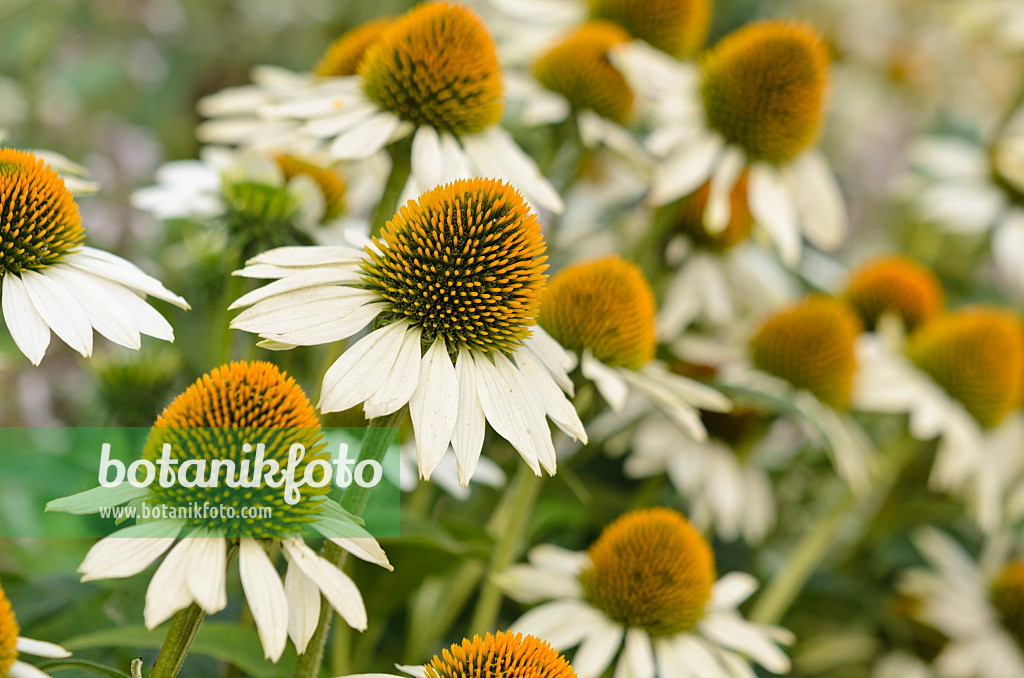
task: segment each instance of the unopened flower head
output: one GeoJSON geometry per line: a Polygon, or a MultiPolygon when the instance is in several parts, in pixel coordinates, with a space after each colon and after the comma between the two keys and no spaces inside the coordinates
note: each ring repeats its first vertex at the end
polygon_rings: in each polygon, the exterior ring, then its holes
{"type": "Polygon", "coordinates": [[[793,159],[815,142],[821,127],[829,76],[829,57],[825,43],[816,32],[801,23],[766,21],[744,27],[724,38],[701,59],[702,93],[707,121],[727,142],[740,147],[751,161],[762,161],[782,165],[793,159]]]}
{"type": "Polygon", "coordinates": [[[707,541],[683,516],[672,510],[656,508],[626,514],[607,527],[587,552],[591,563],[578,575],[586,599],[612,619],[627,625],[639,627],[656,636],[672,635],[692,630],[702,618],[716,578],[714,555],[707,541]]]}
{"type": "Polygon", "coordinates": [[[1024,559],[1016,559],[1006,564],[991,586],[991,602],[1003,626],[1023,648],[1024,646],[1024,559]]]}
{"type": "Polygon", "coordinates": [[[6,148],[0,150],[0,275],[45,269],[62,260],[66,252],[84,242],[84,233],[78,208],[60,176],[42,160],[27,152],[6,148]]]}
{"type": "Polygon", "coordinates": [[[630,41],[630,36],[621,27],[608,22],[601,21],[585,24],[561,40],[538,59],[533,66],[534,75],[543,86],[563,96],[575,110],[592,110],[599,115],[618,124],[627,122],[633,110],[634,94],[622,74],[610,61],[607,54],[612,47],[630,41]]]}
{"type": "Polygon", "coordinates": [[[959,401],[980,424],[987,427],[997,425],[1012,411],[1020,407],[1024,391],[1024,332],[1019,319],[1011,311],[989,307],[976,307],[939,316],[916,332],[907,344],[907,353],[917,366],[929,374],[950,396],[959,401]]]}
{"type": "Polygon", "coordinates": [[[747,240],[751,233],[754,223],[749,207],[747,196],[748,192],[747,177],[745,172],[739,177],[729,195],[729,201],[731,206],[729,220],[723,229],[717,233],[709,231],[705,223],[704,217],[711,189],[711,181],[706,182],[692,194],[682,199],[674,216],[675,229],[686,236],[696,247],[713,252],[724,252],[747,240]]]}
{"type": "Polygon", "coordinates": [[[358,70],[367,97],[385,110],[390,111],[403,120],[459,135],[480,132],[498,123],[503,113],[503,81],[494,44],[482,21],[468,8],[443,2],[434,2],[417,7],[398,20],[369,47],[358,70]]]}
{"type": "Polygon", "coordinates": [[[422,329],[427,342],[441,336],[451,348],[467,347],[486,352],[511,352],[530,334],[546,277],[545,246],[536,216],[529,211],[519,194],[509,185],[490,179],[461,180],[434,189],[402,208],[386,226],[380,238],[374,240],[381,254],[368,250],[369,261],[365,265],[365,285],[389,304],[385,313],[395,320],[406,319],[422,329]]]}
{"type": "MultiPolygon", "coordinates": [[[[255,446],[262,442],[268,462],[275,460],[281,469],[289,467],[289,449],[296,443],[304,445],[304,456],[293,466],[296,479],[303,477],[312,460],[330,461],[330,456],[320,443],[320,423],[307,396],[293,379],[268,361],[232,362],[214,369],[199,379],[170,403],[157,420],[150,434],[144,457],[155,464],[163,445],[170,444],[175,458],[182,464],[194,459],[209,464],[215,459],[230,460],[239,474],[256,454],[255,446]],[[245,429],[237,434],[231,429],[245,429]]],[[[237,510],[213,519],[206,515],[195,517],[193,526],[231,533],[243,533],[247,536],[273,538],[295,533],[315,517],[321,507],[315,498],[330,492],[330,486],[305,488],[300,502],[293,505],[286,502],[280,490],[261,483],[258,487],[230,490],[223,479],[213,487],[150,484],[150,492],[155,502],[176,506],[213,504],[233,507],[237,510]],[[228,515],[244,515],[242,508],[252,505],[273,507],[272,516],[242,526],[228,515]]]]}
{"type": "Polygon", "coordinates": [[[588,0],[592,17],[613,22],[621,26],[632,35],[673,56],[683,59],[692,57],[704,44],[710,26],[711,0],[588,0]]]}
{"type": "Polygon", "coordinates": [[[848,404],[856,368],[854,343],[862,327],[856,313],[842,301],[823,297],[812,297],[771,316],[751,339],[750,345],[752,361],[756,367],[785,380],[798,388],[807,390],[824,403],[841,409],[848,404]]]}
{"type": "Polygon", "coordinates": [[[914,330],[941,312],[944,305],[944,292],[940,281],[933,272],[911,259],[901,256],[885,256],[867,262],[852,272],[844,297],[861,316],[866,328],[874,329],[879,319],[886,314],[893,314],[901,320],[909,331],[914,330]]]}
{"type": "Polygon", "coordinates": [[[314,67],[312,73],[320,77],[343,77],[356,75],[368,48],[393,24],[393,19],[387,18],[381,18],[364,23],[345,33],[330,44],[314,67]]]}
{"type": "Polygon", "coordinates": [[[482,638],[478,636],[454,644],[439,655],[435,655],[424,667],[427,678],[576,678],[576,673],[564,657],[544,641],[532,636],[500,631],[492,635],[488,633],[482,638]]]}
{"type": "Polygon", "coordinates": [[[610,366],[637,369],[654,359],[656,346],[655,319],[656,306],[650,285],[636,265],[616,257],[608,257],[568,268],[553,277],[545,291],[538,321],[563,346],[579,353],[589,349],[598,360],[610,366]]]}

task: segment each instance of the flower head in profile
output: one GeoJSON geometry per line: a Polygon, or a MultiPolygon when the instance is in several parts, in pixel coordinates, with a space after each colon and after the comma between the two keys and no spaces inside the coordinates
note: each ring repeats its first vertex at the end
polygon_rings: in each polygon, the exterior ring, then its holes
{"type": "Polygon", "coordinates": [[[900,256],[884,256],[865,262],[851,273],[844,295],[860,316],[867,330],[874,330],[883,316],[888,314],[896,317],[904,326],[908,332],[913,331],[940,313],[944,307],[945,295],[941,282],[932,271],[908,258],[900,256]]]}
{"type": "MultiPolygon", "coordinates": [[[[361,595],[349,577],[307,545],[300,535],[309,527],[356,557],[391,569],[382,548],[336,502],[322,495],[330,488],[306,487],[299,503],[287,504],[281,490],[260,478],[257,486],[231,491],[229,481],[211,484],[99,488],[51,502],[46,509],[88,514],[126,501],[173,507],[208,504],[236,508],[216,515],[185,512],[124,528],[94,544],[79,568],[84,580],[130,577],[141,572],[166,553],[148,586],[144,615],[147,628],[153,628],[193,602],[210,615],[227,606],[226,577],[231,558],[237,553],[242,584],[267,658],[278,661],[290,636],[299,653],[304,651],[319,621],[321,594],[352,628],[365,629],[366,613],[361,595]],[[265,548],[278,541],[290,563],[283,583],[265,548]],[[252,517],[245,508],[270,507],[269,516],[252,517]]],[[[320,423],[309,400],[295,381],[269,362],[234,362],[217,368],[200,378],[168,405],[151,430],[144,457],[154,461],[163,445],[170,445],[180,463],[209,463],[213,475],[213,460],[229,463],[225,475],[242,477],[249,462],[243,442],[250,441],[256,431],[265,443],[266,459],[282,468],[288,466],[290,446],[298,442],[308,449],[294,470],[298,478],[313,460],[330,461],[320,441],[320,423]]]]}
{"type": "Polygon", "coordinates": [[[0,149],[0,277],[2,281],[1,297],[4,320],[17,346],[35,366],[40,363],[50,342],[50,330],[83,356],[92,355],[94,329],[114,343],[139,350],[143,334],[173,342],[173,330],[166,320],[140,297],[147,294],[186,309],[189,304],[131,263],[115,255],[83,245],[85,233],[77,204],[65,181],[51,166],[32,153],[8,148],[0,149]]]}
{"type": "Polygon", "coordinates": [[[19,636],[20,630],[13,608],[4,591],[0,587],[0,676],[12,678],[47,678],[49,674],[19,659],[20,655],[24,654],[48,658],[69,658],[72,654],[60,646],[55,644],[19,636]]]}
{"type": "Polygon", "coordinates": [[[810,27],[796,22],[764,21],[750,24],[724,38],[701,57],[699,67],[678,62],[636,43],[613,52],[613,58],[636,88],[654,102],[655,130],[648,140],[648,148],[661,159],[656,170],[650,200],[659,206],[688,195],[710,181],[703,221],[709,233],[718,234],[728,227],[732,207],[731,192],[741,177],[745,176],[748,206],[755,223],[766,231],[787,266],[799,261],[803,236],[822,249],[834,249],[844,240],[846,228],[845,205],[830,169],[815,145],[824,120],[831,65],[824,40],[810,27]]]}
{"type": "Polygon", "coordinates": [[[655,324],[656,304],[649,283],[635,264],[614,256],[581,263],[567,268],[555,275],[547,286],[540,308],[538,322],[555,340],[578,356],[582,375],[593,382],[602,396],[613,410],[621,412],[632,389],[644,394],[691,436],[702,440],[705,435],[697,407],[724,411],[730,408],[729,400],[717,392],[695,381],[673,374],[655,359],[657,344],[655,324]]]}
{"type": "Polygon", "coordinates": [[[415,435],[420,473],[427,479],[452,445],[463,485],[471,478],[482,449],[486,422],[514,446],[534,471],[555,473],[555,455],[546,416],[573,438],[587,440],[580,419],[563,392],[573,389],[565,370],[573,365],[570,357],[535,321],[546,278],[545,246],[537,219],[514,188],[495,179],[471,179],[437,187],[403,206],[365,252],[339,247],[281,248],[254,257],[238,275],[276,280],[236,301],[231,308],[249,307],[231,322],[234,328],[258,334],[264,341],[259,345],[279,349],[336,342],[351,338],[372,322],[373,330],[348,347],[324,375],[319,406],[323,412],[343,411],[361,403],[368,419],[393,414],[408,404],[415,435]]]}
{"type": "Polygon", "coordinates": [[[706,539],[680,514],[664,507],[629,512],[608,526],[585,553],[572,552],[550,545],[536,546],[529,554],[530,565],[516,565],[499,576],[499,582],[513,598],[525,603],[541,603],[514,623],[512,630],[536,634],[559,648],[579,646],[572,663],[580,678],[600,677],[619,654],[615,674],[668,678],[725,678],[750,672],[749,659],[775,673],[787,673],[791,662],[777,645],[793,642],[788,630],[747,622],[736,609],[757,587],[751,576],[736,572],[717,578],[714,554],[706,539]]]}
{"type": "Polygon", "coordinates": [[[562,200],[531,159],[500,125],[504,107],[504,82],[493,40],[479,17],[465,6],[443,2],[430,2],[417,6],[382,30],[363,52],[354,76],[319,78],[278,104],[257,106],[257,115],[290,123],[301,122],[300,134],[325,148],[334,160],[358,160],[372,156],[394,142],[413,137],[408,154],[412,172],[402,195],[412,197],[437,185],[457,179],[488,175],[509,180],[535,205],[557,212],[563,210],[562,200]]]}

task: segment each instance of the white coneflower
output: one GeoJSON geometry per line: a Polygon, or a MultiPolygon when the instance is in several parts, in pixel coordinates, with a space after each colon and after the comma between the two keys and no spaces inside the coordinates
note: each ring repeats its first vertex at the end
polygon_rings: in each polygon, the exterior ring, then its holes
{"type": "Polygon", "coordinates": [[[550,642],[557,649],[579,646],[571,662],[580,678],[598,678],[619,657],[614,675],[643,678],[728,678],[751,674],[750,660],[779,675],[790,671],[790,660],[777,645],[792,643],[792,634],[781,628],[750,623],[735,608],[757,589],[752,576],[733,572],[717,580],[714,553],[704,537],[681,515],[669,509],[657,508],[630,512],[607,527],[585,554],[546,545],[535,547],[529,554],[530,564],[516,566],[499,575],[499,582],[513,598],[526,603],[541,603],[514,623],[511,630],[531,633],[550,642]]]}
{"type": "MultiPolygon", "coordinates": [[[[102,507],[132,501],[175,507],[208,504],[234,506],[234,515],[163,518],[125,528],[95,543],[78,569],[86,580],[129,577],[142,572],[166,552],[147,589],[144,617],[147,628],[153,628],[193,602],[210,615],[227,606],[226,581],[228,550],[237,543],[241,582],[267,658],[278,661],[290,636],[298,652],[303,653],[318,624],[321,593],[349,625],[362,631],[368,623],[362,597],[350,578],[294,535],[309,527],[358,558],[392,569],[376,540],[366,534],[342,508],[324,496],[331,487],[305,487],[303,499],[294,505],[285,502],[281,490],[262,483],[257,487],[235,492],[214,485],[95,488],[87,493],[50,502],[48,509],[94,514],[102,507]],[[290,563],[283,583],[266,551],[268,540],[278,540],[290,563]],[[257,506],[273,508],[269,518],[247,518],[244,509],[257,506]],[[188,528],[190,532],[179,541],[178,535],[188,528]]],[[[330,460],[320,441],[320,424],[306,395],[293,379],[268,362],[247,363],[238,362],[216,368],[189,387],[164,410],[151,431],[146,454],[154,462],[163,443],[170,443],[183,463],[192,460],[228,459],[241,465],[245,454],[242,443],[254,429],[267,438],[267,459],[287,467],[291,443],[301,443],[309,449],[294,473],[300,478],[312,460],[330,460]]]]}
{"type": "Polygon", "coordinates": [[[545,246],[537,219],[513,187],[493,179],[472,179],[437,187],[401,208],[366,252],[345,248],[281,248],[254,257],[238,275],[277,280],[237,300],[231,308],[250,307],[233,320],[232,327],[261,335],[263,346],[280,349],[346,340],[374,321],[374,330],[350,346],[324,376],[319,406],[323,412],[342,411],[362,403],[368,419],[395,413],[408,403],[416,441],[420,472],[427,479],[453,445],[463,485],[469,482],[482,449],[486,422],[517,449],[535,473],[555,473],[556,460],[546,416],[572,437],[586,442],[586,434],[571,403],[561,391],[573,388],[565,370],[573,365],[571,357],[534,322],[545,279],[545,246]]]}
{"type": "Polygon", "coordinates": [[[50,658],[65,658],[71,656],[70,652],[55,644],[19,636],[20,631],[13,609],[2,588],[0,588],[0,676],[12,678],[50,678],[48,674],[32,665],[19,660],[19,655],[24,654],[50,658]]]}
{"type": "Polygon", "coordinates": [[[148,294],[187,310],[189,304],[131,263],[112,254],[82,245],[85,235],[79,211],[65,180],[42,160],[29,152],[0,148],[0,271],[3,318],[18,348],[37,366],[49,345],[51,330],[84,357],[92,354],[94,329],[115,343],[137,350],[141,345],[141,333],[173,342],[173,330],[164,318],[141,298],[148,294]]]}
{"type": "Polygon", "coordinates": [[[747,25],[726,37],[701,57],[699,67],[676,61],[638,42],[612,51],[613,59],[636,89],[654,102],[655,131],[648,139],[648,149],[662,159],[656,170],[650,199],[659,206],[685,196],[711,181],[704,221],[711,234],[721,232],[729,222],[731,190],[746,171],[749,209],[755,221],[774,242],[783,261],[791,267],[799,261],[803,236],[822,249],[834,249],[843,241],[846,231],[846,213],[841,194],[825,158],[814,146],[823,120],[829,76],[829,59],[825,42],[809,27],[795,22],[767,21],[747,25]]]}
{"type": "Polygon", "coordinates": [[[632,389],[643,394],[654,403],[691,437],[702,439],[706,436],[697,408],[727,412],[731,405],[727,397],[700,383],[672,373],[656,359],[655,299],[649,284],[637,266],[614,256],[574,265],[560,272],[551,279],[543,295],[537,322],[561,345],[577,354],[582,375],[593,382],[600,394],[613,410],[621,411],[632,389]]]}

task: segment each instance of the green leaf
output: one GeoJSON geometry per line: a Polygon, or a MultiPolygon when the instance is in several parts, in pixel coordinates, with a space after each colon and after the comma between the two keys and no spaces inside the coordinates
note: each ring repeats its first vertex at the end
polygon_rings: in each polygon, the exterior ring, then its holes
{"type": "Polygon", "coordinates": [[[96,487],[83,492],[53,500],[47,503],[46,512],[55,511],[81,515],[97,513],[101,507],[117,506],[126,502],[145,496],[148,492],[148,488],[137,488],[125,482],[115,487],[96,487]]]}
{"type": "Polygon", "coordinates": [[[38,665],[38,667],[48,673],[52,673],[67,669],[76,669],[108,678],[130,678],[127,674],[101,664],[85,660],[72,658],[70,659],[59,659],[46,661],[38,665]]]}

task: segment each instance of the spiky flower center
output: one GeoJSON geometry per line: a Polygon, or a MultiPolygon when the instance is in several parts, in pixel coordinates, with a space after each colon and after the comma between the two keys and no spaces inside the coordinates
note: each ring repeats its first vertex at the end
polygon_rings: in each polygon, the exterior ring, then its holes
{"type": "Polygon", "coordinates": [[[343,77],[356,75],[367,50],[393,23],[393,19],[387,18],[381,18],[363,24],[345,33],[330,44],[313,69],[314,76],[322,77],[343,77]]]}
{"type": "Polygon", "coordinates": [[[16,647],[20,630],[11,604],[2,588],[0,588],[0,676],[6,676],[16,660],[18,655],[16,647]]]}
{"type": "Polygon", "coordinates": [[[309,400],[299,385],[273,364],[263,361],[232,363],[215,368],[190,386],[167,406],[151,429],[144,456],[152,462],[159,458],[164,444],[171,444],[172,457],[179,460],[179,469],[191,460],[205,464],[206,472],[212,472],[212,460],[230,460],[235,471],[223,470],[219,483],[212,487],[188,487],[178,483],[166,488],[158,483],[150,484],[150,492],[155,501],[171,506],[210,505],[235,507],[237,518],[198,516],[188,524],[242,536],[274,538],[295,534],[317,514],[320,496],[330,491],[330,487],[303,486],[299,503],[292,505],[285,502],[283,490],[260,482],[257,487],[229,487],[227,475],[239,475],[247,462],[248,476],[257,478],[255,470],[258,443],[263,443],[265,459],[286,468],[292,444],[302,444],[307,452],[295,468],[295,478],[302,478],[307,465],[315,459],[331,461],[321,441],[320,423],[309,400]],[[243,509],[248,507],[272,507],[272,515],[254,519],[242,519],[243,509]]]}
{"type": "Polygon", "coordinates": [[[780,164],[788,162],[814,143],[821,127],[829,75],[829,56],[824,42],[818,34],[804,24],[771,21],[749,24],[723,39],[701,59],[702,79],[701,91],[708,124],[732,144],[743,150],[751,160],[780,164]]]}
{"type": "Polygon", "coordinates": [[[907,353],[916,364],[927,373],[952,397],[960,402],[980,424],[987,427],[999,424],[1008,413],[1020,406],[1024,392],[1024,330],[1013,313],[1000,308],[976,307],[939,316],[918,330],[908,342],[907,353]]]}
{"type": "Polygon", "coordinates": [[[403,206],[374,241],[380,253],[367,249],[365,285],[389,303],[388,312],[397,319],[406,318],[422,328],[426,341],[442,335],[450,347],[464,346],[488,353],[495,351],[511,352],[530,335],[546,277],[545,246],[536,216],[530,212],[521,195],[507,184],[495,179],[470,179],[439,186],[403,206]]]}
{"type": "Polygon", "coordinates": [[[346,182],[337,172],[290,155],[281,154],[273,158],[288,182],[297,176],[307,176],[315,182],[324,198],[325,208],[322,222],[328,222],[344,214],[345,204],[346,182]]]}
{"type": "Polygon", "coordinates": [[[710,182],[707,182],[692,194],[681,201],[674,216],[676,230],[687,236],[695,247],[713,252],[725,252],[746,240],[750,235],[754,224],[747,200],[747,174],[743,173],[737,181],[729,196],[731,207],[730,218],[725,228],[717,233],[710,233],[704,225],[704,216],[710,194],[710,182]]]}
{"type": "Polygon", "coordinates": [[[657,48],[681,59],[690,58],[703,46],[710,26],[711,12],[711,0],[588,0],[592,18],[610,21],[622,27],[634,37],[645,41],[657,48]]]}
{"type": "Polygon", "coordinates": [[[538,319],[539,324],[565,347],[578,352],[589,348],[597,359],[610,365],[637,369],[654,358],[656,343],[655,319],[656,307],[652,290],[640,270],[633,264],[613,256],[569,267],[556,275],[550,281],[543,296],[538,319]]]}
{"type": "Polygon", "coordinates": [[[622,73],[609,61],[608,52],[613,46],[630,40],[630,35],[614,24],[606,22],[590,22],[562,39],[535,62],[533,69],[534,75],[544,87],[560,94],[577,110],[592,110],[601,116],[617,123],[625,123],[629,118],[633,109],[634,95],[622,73]]]}
{"type": "Polygon", "coordinates": [[[848,403],[856,367],[854,342],[861,329],[858,317],[851,308],[839,300],[814,296],[771,316],[751,339],[751,358],[756,367],[788,381],[795,387],[809,391],[826,404],[839,408],[845,407],[848,403]]]}
{"type": "Polygon", "coordinates": [[[503,111],[503,81],[494,44],[482,21],[467,7],[434,1],[414,8],[381,35],[367,50],[358,70],[367,96],[381,107],[414,124],[429,126],[458,135],[479,132],[500,122],[503,111]]]}
{"type": "Polygon", "coordinates": [[[232,178],[225,176],[222,182],[222,194],[226,207],[222,219],[228,233],[241,247],[247,257],[254,251],[282,246],[311,244],[311,238],[299,228],[300,205],[298,198],[285,187],[244,178],[232,178]]]}
{"type": "Polygon", "coordinates": [[[1020,646],[1024,648],[1024,559],[1015,559],[1006,565],[991,587],[990,599],[1004,628],[1010,633],[1020,646]]]}
{"type": "Polygon", "coordinates": [[[7,273],[44,269],[60,261],[67,252],[84,241],[84,233],[78,208],[63,181],[53,169],[31,153],[8,148],[0,149],[0,277],[7,273]]]}
{"type": "Polygon", "coordinates": [[[435,655],[424,667],[427,678],[576,678],[575,672],[566,660],[546,642],[532,636],[499,631],[493,635],[488,632],[483,639],[476,635],[472,640],[466,639],[443,651],[441,655],[435,655]]]}
{"type": "Polygon", "coordinates": [[[912,331],[941,312],[944,302],[944,293],[940,282],[933,272],[908,258],[900,256],[886,256],[867,262],[853,272],[845,296],[858,313],[868,329],[874,329],[879,318],[886,314],[892,314],[901,319],[908,330],[912,331]]]}
{"type": "Polygon", "coordinates": [[[614,621],[641,628],[653,635],[672,635],[692,629],[703,617],[716,576],[714,555],[706,539],[679,513],[662,507],[627,513],[606,528],[587,552],[591,563],[578,575],[587,600],[614,621]]]}

